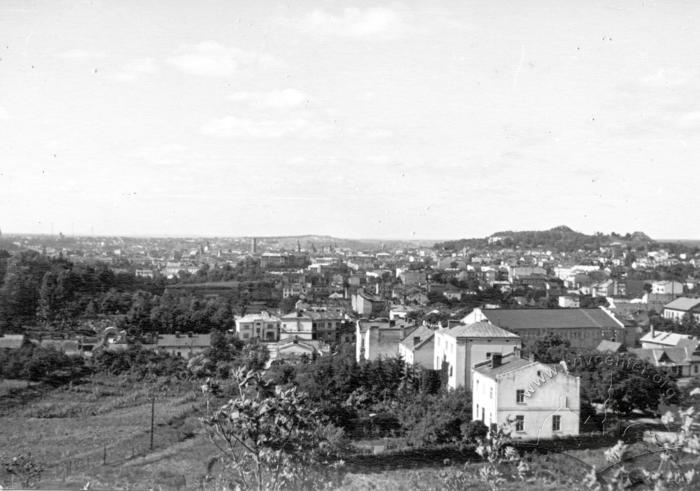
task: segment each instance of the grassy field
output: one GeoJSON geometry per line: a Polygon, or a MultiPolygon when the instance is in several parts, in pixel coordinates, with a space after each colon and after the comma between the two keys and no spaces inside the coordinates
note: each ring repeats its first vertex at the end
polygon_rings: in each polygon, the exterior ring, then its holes
{"type": "MultiPolygon", "coordinates": [[[[12,381],[0,384],[0,456],[9,457],[29,452],[45,469],[38,487],[45,489],[81,489],[89,482],[91,490],[176,489],[213,489],[212,485],[202,486],[209,465],[218,455],[218,451],[209,441],[198,418],[206,414],[206,401],[196,385],[185,382],[163,383],[128,382],[115,378],[100,377],[79,385],[51,388],[12,381]],[[150,450],[151,397],[156,392],[154,448],[150,450]]],[[[478,477],[480,463],[465,463],[471,457],[461,450],[421,451],[350,458],[346,464],[347,474],[340,489],[347,491],[366,490],[396,490],[489,489],[478,477]]],[[[585,489],[582,480],[590,464],[602,470],[606,465],[604,454],[607,444],[594,449],[576,449],[534,457],[533,474],[528,482],[503,483],[498,487],[505,490],[553,489],[585,489]]],[[[631,446],[632,454],[641,454],[650,449],[643,442],[631,446]]],[[[13,483],[0,472],[0,484],[11,487],[13,483]]],[[[655,467],[657,456],[647,456],[648,468],[655,467]]],[[[211,402],[215,408],[220,401],[211,402]]]]}
{"type": "Polygon", "coordinates": [[[103,377],[87,383],[55,389],[38,387],[21,390],[21,384],[12,384],[0,398],[0,454],[7,457],[29,452],[45,469],[40,486],[44,488],[82,488],[88,480],[101,489],[143,489],[143,482],[157,487],[159,480],[164,480],[163,489],[170,489],[186,475],[195,480],[206,474],[206,464],[217,452],[206,440],[198,420],[207,409],[197,387],[185,382],[165,386],[152,383],[133,384],[122,380],[103,377]],[[151,395],[156,391],[154,449],[150,451],[151,395]],[[188,457],[176,460],[178,454],[188,457]]]}

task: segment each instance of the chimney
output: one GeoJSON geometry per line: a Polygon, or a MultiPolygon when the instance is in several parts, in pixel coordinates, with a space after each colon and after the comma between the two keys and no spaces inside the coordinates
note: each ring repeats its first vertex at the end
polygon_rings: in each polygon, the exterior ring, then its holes
{"type": "Polygon", "coordinates": [[[655,330],[653,324],[650,324],[650,330],[651,338],[653,339],[655,336],[655,330]]]}
{"type": "Polygon", "coordinates": [[[500,353],[493,353],[491,359],[491,368],[495,368],[501,366],[502,362],[502,354],[500,353]]]}

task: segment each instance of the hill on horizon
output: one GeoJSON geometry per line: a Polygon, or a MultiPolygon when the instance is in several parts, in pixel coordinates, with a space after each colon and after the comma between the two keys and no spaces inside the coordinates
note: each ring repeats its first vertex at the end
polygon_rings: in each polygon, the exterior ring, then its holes
{"type": "Polygon", "coordinates": [[[597,233],[590,235],[576,231],[565,225],[559,225],[548,230],[538,231],[499,231],[484,238],[464,239],[435,243],[435,249],[458,250],[465,247],[524,248],[535,248],[539,247],[561,252],[567,252],[581,249],[586,250],[595,250],[615,243],[634,248],[658,244],[644,232],[636,231],[632,233],[620,234],[613,232],[609,234],[597,233]]]}

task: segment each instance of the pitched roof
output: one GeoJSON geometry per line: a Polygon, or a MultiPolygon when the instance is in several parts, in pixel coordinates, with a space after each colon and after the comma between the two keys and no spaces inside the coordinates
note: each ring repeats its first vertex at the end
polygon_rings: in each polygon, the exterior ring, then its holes
{"type": "Polygon", "coordinates": [[[674,347],[683,346],[697,346],[700,340],[696,339],[690,335],[664,331],[650,331],[640,338],[640,343],[649,343],[658,344],[664,346],[674,347]]]}
{"type": "Polygon", "coordinates": [[[506,373],[522,369],[526,367],[543,364],[535,361],[531,361],[511,353],[502,357],[501,364],[495,367],[492,367],[492,361],[488,360],[475,365],[473,370],[494,379],[498,376],[506,373]]]}
{"type": "Polygon", "coordinates": [[[622,347],[622,343],[603,339],[597,347],[596,350],[602,352],[610,352],[617,353],[620,349],[622,347]]]}
{"type": "Polygon", "coordinates": [[[664,306],[665,309],[671,309],[675,310],[688,311],[700,306],[700,298],[679,297],[664,306]]]}
{"type": "Polygon", "coordinates": [[[519,338],[519,336],[488,322],[477,322],[468,325],[464,324],[456,326],[452,328],[440,331],[455,338],[462,337],[473,337],[480,338],[484,337],[513,338],[519,338]]]}
{"type": "Polygon", "coordinates": [[[485,309],[481,311],[491,323],[507,329],[570,328],[622,328],[621,324],[610,314],[603,309],[595,308],[570,308],[568,309],[485,309]]]}
{"type": "Polygon", "coordinates": [[[419,348],[433,338],[435,331],[426,326],[420,326],[412,332],[403,340],[399,343],[406,348],[412,351],[419,348]],[[419,337],[420,341],[416,344],[414,344],[414,338],[419,337]]]}

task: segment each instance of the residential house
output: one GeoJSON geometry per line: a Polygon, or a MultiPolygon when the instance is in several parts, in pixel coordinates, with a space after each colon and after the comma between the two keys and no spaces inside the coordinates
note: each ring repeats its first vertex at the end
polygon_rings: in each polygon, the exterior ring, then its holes
{"type": "Polygon", "coordinates": [[[471,369],[476,364],[488,360],[495,354],[506,354],[522,347],[520,336],[515,334],[488,322],[475,322],[442,329],[435,332],[435,349],[433,368],[437,370],[443,369],[447,370],[448,383],[449,387],[454,388],[465,386],[471,389],[471,369]]]}
{"type": "Polygon", "coordinates": [[[392,320],[379,318],[381,319],[362,320],[358,320],[356,324],[356,358],[358,362],[362,360],[374,360],[381,357],[392,357],[398,355],[399,351],[399,343],[416,329],[415,325],[401,319],[392,320]]]}
{"type": "Polygon", "coordinates": [[[512,430],[511,437],[517,439],[548,439],[579,434],[580,410],[580,378],[570,374],[564,365],[548,365],[529,359],[522,359],[518,352],[505,355],[496,354],[491,359],[478,364],[473,369],[473,420],[480,420],[489,427],[505,425],[511,425],[512,430]]]}
{"type": "Polygon", "coordinates": [[[322,340],[328,342],[335,342],[339,331],[344,321],[344,316],[340,310],[332,309],[327,310],[308,310],[295,312],[281,316],[280,339],[287,339],[314,340],[322,340]]]}
{"type": "Polygon", "coordinates": [[[236,333],[239,339],[246,341],[258,340],[265,341],[276,341],[280,339],[280,318],[272,315],[265,311],[258,313],[248,314],[235,320],[236,329],[236,333]]]}
{"type": "Polygon", "coordinates": [[[695,347],[700,343],[699,339],[691,335],[677,333],[664,331],[656,331],[652,325],[650,329],[640,340],[642,348],[652,348],[679,347],[695,347]]]}
{"type": "Polygon", "coordinates": [[[211,347],[211,334],[178,333],[173,334],[159,334],[155,343],[150,345],[144,345],[144,348],[148,348],[166,352],[174,356],[182,357],[188,359],[202,353],[211,347]]]}
{"type": "Polygon", "coordinates": [[[681,321],[686,314],[692,315],[696,321],[700,322],[700,298],[679,297],[665,305],[663,311],[663,317],[677,321],[681,321]]]}
{"type": "Polygon", "coordinates": [[[485,309],[477,308],[461,320],[466,324],[484,321],[490,322],[520,336],[525,344],[532,343],[549,333],[554,333],[570,341],[573,348],[595,349],[603,339],[618,341],[624,341],[625,325],[606,309],[602,308],[552,309],[485,309]]]}
{"type": "Polygon", "coordinates": [[[382,298],[375,295],[371,295],[359,289],[356,293],[351,296],[351,300],[352,310],[361,316],[372,316],[373,314],[377,314],[383,311],[386,306],[386,302],[382,298]]]}
{"type": "Polygon", "coordinates": [[[651,284],[651,293],[658,294],[662,294],[678,296],[683,294],[684,289],[682,283],[677,281],[668,280],[666,281],[653,281],[651,284]]]}
{"type": "Polygon", "coordinates": [[[642,360],[646,361],[656,367],[667,369],[674,377],[696,377],[700,376],[700,353],[697,346],[681,346],[677,347],[649,348],[633,348],[629,350],[631,354],[642,360]]]}
{"type": "Polygon", "coordinates": [[[435,331],[427,326],[424,325],[419,327],[399,343],[399,353],[408,365],[418,365],[427,368],[433,368],[434,340],[435,331]]]}

